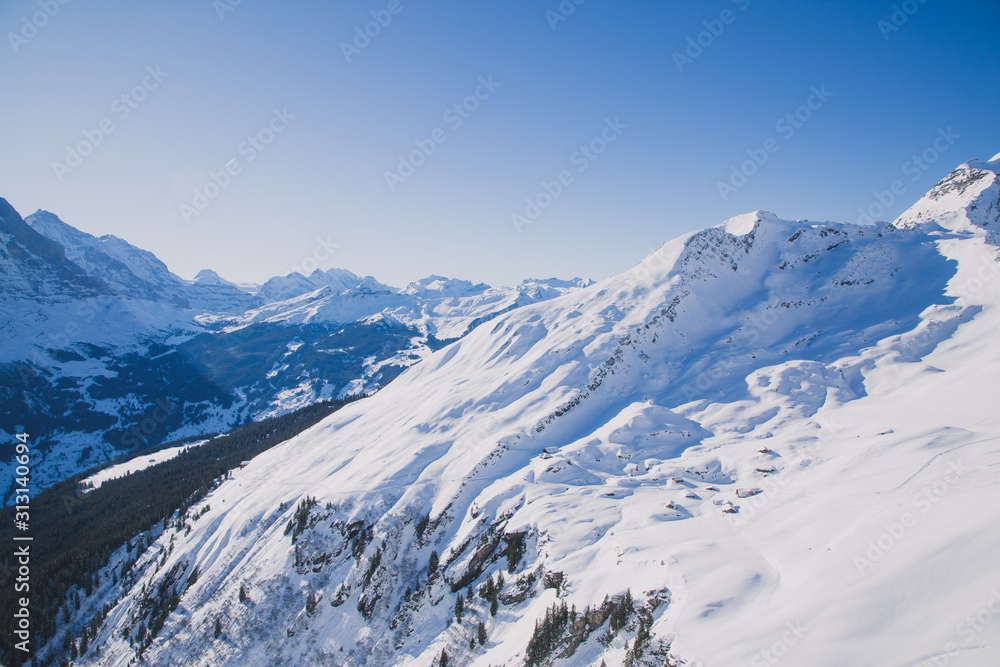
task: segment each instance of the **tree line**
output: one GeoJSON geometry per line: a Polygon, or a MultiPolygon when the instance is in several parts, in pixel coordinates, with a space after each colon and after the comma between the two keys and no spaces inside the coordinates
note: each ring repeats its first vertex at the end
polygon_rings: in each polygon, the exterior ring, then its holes
{"type": "MultiPolygon", "coordinates": [[[[162,522],[165,528],[174,512],[182,514],[226,478],[233,468],[305,430],[337,410],[360,397],[317,403],[285,415],[243,425],[202,445],[188,448],[176,457],[158,465],[104,483],[98,488],[84,492],[81,482],[94,471],[84,472],[44,490],[31,499],[31,557],[30,600],[33,664],[53,664],[57,656],[48,655],[42,663],[37,651],[58,633],[66,633],[73,610],[80,608],[80,595],[87,599],[100,584],[99,573],[109,562],[111,554],[128,543],[130,549],[129,558],[134,563],[151,541],[140,536],[162,522]]],[[[0,563],[0,609],[15,609],[15,598],[25,594],[15,592],[16,566],[7,552],[0,563]]],[[[13,648],[13,618],[6,614],[0,620],[0,663],[17,666],[29,657],[13,648]]],[[[0,543],[13,545],[14,507],[0,508],[0,543]]],[[[115,583],[126,574],[126,567],[112,573],[115,583]]]]}

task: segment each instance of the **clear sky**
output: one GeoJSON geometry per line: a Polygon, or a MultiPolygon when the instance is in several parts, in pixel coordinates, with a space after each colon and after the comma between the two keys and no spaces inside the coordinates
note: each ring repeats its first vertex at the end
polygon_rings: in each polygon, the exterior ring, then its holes
{"type": "Polygon", "coordinates": [[[664,240],[760,208],[791,219],[859,221],[859,208],[880,212],[876,191],[886,192],[883,219],[892,219],[955,166],[971,158],[988,159],[1000,150],[1000,4],[994,0],[641,1],[577,0],[368,0],[347,2],[236,0],[4,0],[0,5],[0,83],[3,87],[0,191],[24,216],[42,207],[94,235],[113,234],[154,252],[183,278],[211,267],[230,280],[258,281],[296,269],[342,267],[398,286],[432,273],[504,285],[532,277],[605,277],[627,269],[664,240]]]}

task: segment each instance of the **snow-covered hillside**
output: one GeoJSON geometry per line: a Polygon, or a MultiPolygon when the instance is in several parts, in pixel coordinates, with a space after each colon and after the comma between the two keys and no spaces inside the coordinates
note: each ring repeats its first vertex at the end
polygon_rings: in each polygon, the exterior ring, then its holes
{"type": "MultiPolygon", "coordinates": [[[[80,231],[44,210],[24,218],[0,199],[0,399],[0,442],[9,443],[17,426],[32,434],[40,460],[33,462],[33,482],[40,488],[127,452],[179,438],[223,431],[247,420],[277,415],[323,400],[368,392],[383,386],[403,370],[480,323],[509,310],[572,291],[586,282],[538,281],[507,289],[431,277],[401,290],[338,268],[273,278],[261,286],[237,285],[206,269],[190,282],[177,277],[154,255],[113,236],[96,237],[80,231]]],[[[14,469],[12,459],[0,443],[0,496],[9,501],[14,469]]]]}
{"type": "Polygon", "coordinates": [[[115,586],[124,550],[113,557],[100,589],[69,622],[73,635],[105,601],[112,607],[82,664],[127,665],[140,653],[149,664],[222,665],[437,665],[444,651],[450,665],[730,665],[889,666],[1000,664],[999,506],[1000,414],[994,407],[1000,373],[1000,265],[995,231],[999,225],[1000,161],[964,164],[894,223],[871,227],[783,220],[760,211],[666,243],[621,276],[501,316],[436,352],[373,397],[350,405],[310,430],[254,459],[163,534],[115,586]]]}

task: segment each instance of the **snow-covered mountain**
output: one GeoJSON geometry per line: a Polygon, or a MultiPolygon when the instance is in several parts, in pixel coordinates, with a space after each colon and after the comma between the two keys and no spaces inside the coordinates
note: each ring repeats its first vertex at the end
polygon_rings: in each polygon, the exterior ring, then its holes
{"type": "MultiPolygon", "coordinates": [[[[249,310],[239,320],[220,316],[219,320],[242,326],[253,323],[281,324],[338,323],[362,321],[377,315],[389,321],[426,331],[443,340],[461,337],[483,322],[521,306],[546,300],[588,285],[590,281],[582,280],[564,281],[556,279],[542,280],[528,280],[513,288],[505,287],[494,288],[484,284],[473,285],[467,281],[443,279],[436,277],[413,283],[400,290],[383,285],[369,277],[357,281],[353,288],[338,292],[334,287],[326,285],[309,292],[249,310]]],[[[313,286],[324,279],[316,277],[317,271],[309,279],[313,286]]],[[[285,278],[296,280],[297,273],[285,278]]]]}
{"type": "MultiPolygon", "coordinates": [[[[33,467],[34,481],[40,488],[121,454],[176,438],[221,431],[248,420],[276,415],[317,401],[372,391],[453,338],[463,335],[475,325],[510,309],[565,293],[587,282],[536,281],[512,288],[493,288],[433,277],[402,290],[340,269],[272,278],[261,286],[235,284],[206,269],[191,282],[174,275],[155,255],[116,237],[85,234],[45,210],[23,218],[0,198],[0,424],[0,436],[6,444],[17,425],[33,433],[41,459],[33,467]]],[[[5,444],[0,445],[0,491],[8,499],[15,467],[5,444]]]]}
{"type": "MultiPolygon", "coordinates": [[[[89,275],[78,265],[68,260],[62,246],[39,233],[24,223],[20,216],[7,201],[0,198],[0,232],[2,240],[0,244],[0,268],[4,278],[0,285],[0,295],[4,300],[33,299],[43,301],[88,297],[107,292],[104,282],[89,275]]],[[[5,328],[10,327],[11,323],[9,319],[3,323],[5,328]]]]}
{"type": "MultiPolygon", "coordinates": [[[[318,269],[308,276],[295,272],[285,276],[271,278],[260,287],[259,295],[264,303],[278,302],[322,289],[327,288],[334,293],[339,294],[359,287],[363,279],[349,271],[341,269],[332,269],[324,271],[318,269]]],[[[367,281],[367,290],[391,292],[393,288],[382,284],[369,277],[367,281]]]]}
{"type": "Polygon", "coordinates": [[[25,223],[40,234],[57,243],[62,247],[67,259],[80,267],[89,275],[101,278],[115,294],[131,299],[165,301],[183,308],[236,312],[244,310],[256,302],[244,291],[228,281],[205,280],[203,271],[201,280],[186,281],[171,273],[163,262],[150,252],[133,246],[123,239],[110,235],[98,238],[78,230],[46,211],[39,211],[25,219],[25,223]]]}
{"type": "MultiPolygon", "coordinates": [[[[373,397],[352,404],[300,435],[254,459],[163,533],[120,580],[124,548],[112,557],[98,589],[64,627],[74,636],[105,602],[110,610],[81,664],[127,665],[140,653],[147,664],[224,665],[442,665],[517,665],[932,665],[1000,664],[999,531],[1000,415],[995,406],[1000,370],[1000,268],[996,230],[1000,223],[1000,160],[964,163],[895,222],[872,227],[784,220],[762,210],[664,244],[625,274],[503,315],[430,355],[373,397]],[[174,592],[176,605],[151,640],[149,628],[174,592]]],[[[310,294],[318,317],[328,293],[310,294]]]]}

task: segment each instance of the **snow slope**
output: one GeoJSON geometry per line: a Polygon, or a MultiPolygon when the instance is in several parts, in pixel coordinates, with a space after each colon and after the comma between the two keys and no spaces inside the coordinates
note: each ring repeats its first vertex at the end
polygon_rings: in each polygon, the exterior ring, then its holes
{"type": "MultiPolygon", "coordinates": [[[[517,308],[430,356],[370,399],[354,403],[297,437],[258,457],[211,494],[189,531],[164,533],[117,592],[106,584],[95,600],[115,603],[85,664],[127,665],[137,654],[127,640],[155,605],[150,591],[177,589],[181,602],[143,656],[153,664],[220,665],[431,665],[445,649],[452,665],[522,665],[531,632],[554,601],[599,611],[628,590],[653,623],[640,664],[737,665],[987,665],[1000,663],[999,507],[1000,417],[994,405],[1000,371],[1000,286],[996,239],[999,162],[971,162],[959,168],[895,223],[863,228],[841,223],[790,222],[759,211],[665,244],[628,272],[547,302],[517,308]],[[469,600],[462,624],[450,621],[457,594],[479,588],[502,569],[506,578],[495,617],[479,594],[469,600]],[[508,571],[504,545],[521,538],[526,550],[508,571]],[[488,640],[470,645],[482,620],[488,640]],[[432,550],[440,555],[440,568],[427,570],[432,550]]],[[[608,624],[598,616],[600,629],[566,636],[552,659],[556,665],[622,665],[640,630],[636,616],[606,643],[608,624]]]]}
{"type": "MultiPolygon", "coordinates": [[[[460,337],[477,324],[517,307],[557,296],[583,284],[550,281],[498,288],[433,277],[402,291],[340,269],[272,278],[262,286],[235,284],[206,269],[192,281],[181,280],[154,255],[113,236],[96,237],[78,230],[47,211],[39,211],[24,220],[5,200],[0,200],[0,441],[9,443],[16,425],[32,434],[36,450],[33,481],[40,488],[126,453],[174,439],[226,430],[240,422],[282,414],[320,400],[373,391],[444,344],[441,339],[460,337]]],[[[0,443],[0,491],[10,501],[15,464],[0,443]]]]}

